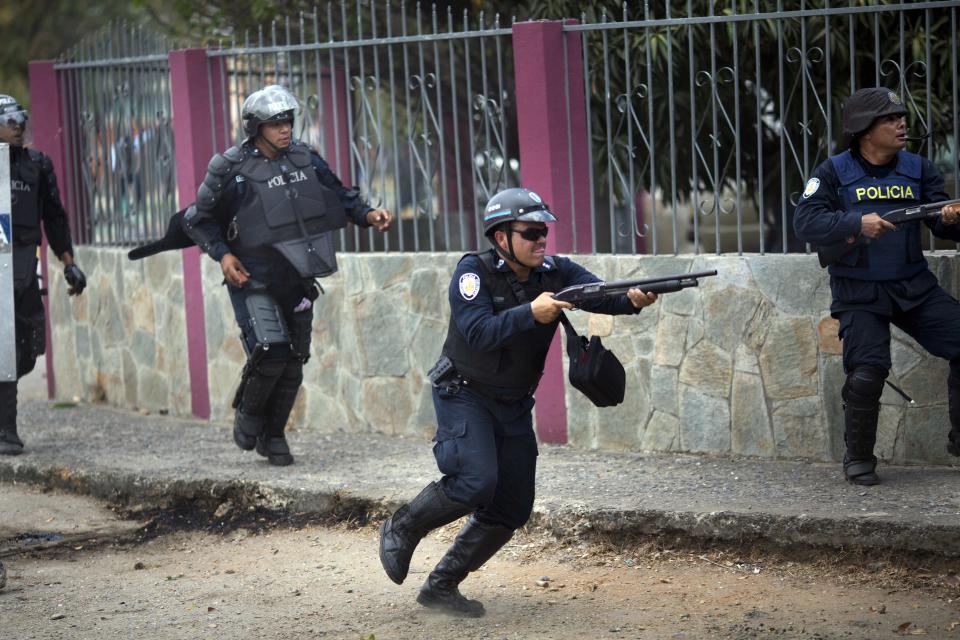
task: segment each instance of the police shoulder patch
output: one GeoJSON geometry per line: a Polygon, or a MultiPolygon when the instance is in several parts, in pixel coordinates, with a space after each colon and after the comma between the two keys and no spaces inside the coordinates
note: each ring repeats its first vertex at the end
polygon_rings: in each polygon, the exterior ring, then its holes
{"type": "Polygon", "coordinates": [[[819,178],[814,177],[810,178],[806,184],[803,194],[802,198],[807,198],[811,196],[816,193],[819,188],[820,184],[819,178]]]}
{"type": "Polygon", "coordinates": [[[467,301],[472,300],[477,296],[480,290],[480,277],[475,273],[464,273],[459,280],[459,290],[462,297],[467,301]]]}

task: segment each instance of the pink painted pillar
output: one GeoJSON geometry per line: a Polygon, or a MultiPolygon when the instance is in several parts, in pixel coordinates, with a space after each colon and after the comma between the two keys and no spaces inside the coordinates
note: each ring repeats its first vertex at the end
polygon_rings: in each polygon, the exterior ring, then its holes
{"type": "MultiPolygon", "coordinates": [[[[31,106],[30,111],[31,122],[34,133],[34,142],[32,146],[46,153],[51,159],[61,192],[61,199],[67,207],[71,199],[69,189],[68,171],[66,164],[66,132],[64,126],[62,111],[62,98],[56,72],[53,61],[31,61],[28,67],[31,106]]],[[[54,363],[54,347],[52,339],[49,300],[45,296],[44,303],[46,312],[45,325],[47,350],[45,355],[48,397],[53,400],[56,391],[54,363]]],[[[41,270],[44,286],[48,286],[50,270],[47,263],[46,237],[44,236],[40,254],[41,270]]],[[[68,209],[69,222],[73,239],[78,238],[76,212],[68,209]]]]}
{"type": "MultiPolygon", "coordinates": [[[[561,21],[516,22],[513,26],[513,40],[518,129],[522,185],[537,192],[559,217],[548,239],[548,253],[572,253],[593,251],[590,221],[589,177],[590,147],[587,139],[581,38],[577,33],[564,34],[561,21]],[[569,106],[564,87],[569,86],[569,106]]],[[[543,442],[562,443],[567,442],[567,419],[562,362],[561,331],[558,331],[551,346],[537,395],[536,411],[538,434],[543,442]]]]}
{"type": "MultiPolygon", "coordinates": [[[[205,49],[184,49],[171,52],[169,56],[173,126],[176,149],[177,184],[180,206],[184,207],[195,201],[197,190],[205,175],[208,162],[217,150],[213,148],[213,132],[215,127],[223,125],[218,120],[223,112],[222,78],[222,63],[220,59],[211,59],[208,85],[208,62],[205,49]],[[211,84],[214,102],[211,106],[211,84]]],[[[206,258],[196,246],[183,250],[184,297],[186,318],[192,414],[208,419],[210,410],[201,261],[206,258]]]]}
{"type": "Polygon", "coordinates": [[[324,68],[320,80],[320,94],[322,98],[322,118],[319,125],[323,131],[325,148],[320,151],[325,160],[344,183],[352,186],[351,170],[352,160],[350,153],[350,131],[348,125],[347,111],[348,107],[347,93],[350,89],[347,85],[347,75],[341,71],[324,68]]]}

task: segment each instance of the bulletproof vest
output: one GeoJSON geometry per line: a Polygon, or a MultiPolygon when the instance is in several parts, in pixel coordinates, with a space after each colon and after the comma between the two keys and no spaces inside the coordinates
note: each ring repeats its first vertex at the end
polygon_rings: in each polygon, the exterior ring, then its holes
{"type": "Polygon", "coordinates": [[[40,218],[41,214],[40,195],[40,187],[42,167],[42,154],[36,150],[22,148],[18,150],[11,149],[11,167],[10,165],[13,238],[15,245],[40,245],[41,239],[40,218]]]}
{"type": "MultiPolygon", "coordinates": [[[[877,178],[867,175],[858,159],[848,150],[830,158],[841,182],[840,193],[846,209],[860,215],[875,212],[881,215],[895,209],[920,204],[922,166],[920,156],[901,150],[897,155],[896,167],[885,177],[877,178]]],[[[920,221],[899,224],[897,232],[889,232],[856,250],[848,252],[829,268],[830,275],[856,279],[880,281],[910,278],[925,269],[927,265],[922,249],[922,230],[920,221]]]]}
{"type": "Polygon", "coordinates": [[[247,198],[235,217],[236,235],[227,242],[232,248],[249,253],[256,253],[268,249],[278,250],[303,277],[321,277],[336,272],[332,232],[346,226],[346,212],[336,193],[320,182],[313,167],[308,147],[295,143],[275,159],[250,154],[237,166],[236,172],[244,178],[253,192],[253,197],[247,198]]]}
{"type": "MultiPolygon", "coordinates": [[[[559,321],[544,325],[537,324],[534,329],[516,335],[497,350],[482,353],[470,347],[455,321],[451,316],[442,353],[452,360],[460,374],[469,380],[501,388],[523,391],[533,391],[539,381],[550,344],[559,321]]],[[[495,270],[498,258],[492,250],[483,252],[466,254],[461,259],[474,255],[480,258],[484,271],[481,285],[488,289],[494,308],[495,315],[522,304],[510,283],[507,273],[495,270]]],[[[546,257],[550,270],[532,271],[527,282],[522,284],[528,303],[545,291],[559,291],[564,285],[551,257],[546,257]]]]}

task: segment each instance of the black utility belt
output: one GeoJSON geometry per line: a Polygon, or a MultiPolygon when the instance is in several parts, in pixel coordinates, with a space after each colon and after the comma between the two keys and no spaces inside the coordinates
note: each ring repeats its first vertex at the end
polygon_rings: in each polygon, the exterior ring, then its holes
{"type": "Polygon", "coordinates": [[[433,386],[443,388],[449,393],[456,394],[463,388],[467,388],[488,398],[501,403],[513,403],[533,395],[536,387],[528,389],[506,390],[466,378],[457,371],[455,366],[448,356],[442,354],[438,361],[428,372],[428,378],[433,386]]]}

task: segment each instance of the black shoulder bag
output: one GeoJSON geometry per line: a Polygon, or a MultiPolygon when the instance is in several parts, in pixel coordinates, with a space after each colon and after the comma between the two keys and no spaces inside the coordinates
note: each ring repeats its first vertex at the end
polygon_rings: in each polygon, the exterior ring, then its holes
{"type": "Polygon", "coordinates": [[[566,316],[561,312],[560,319],[565,329],[567,341],[567,351],[569,358],[569,380],[572,386],[579,390],[597,407],[615,406],[623,402],[625,393],[625,370],[615,354],[603,346],[601,339],[597,336],[587,338],[578,334],[566,316]]]}
{"type": "MultiPolygon", "coordinates": [[[[597,407],[615,406],[623,402],[625,393],[625,370],[615,354],[604,347],[598,335],[588,339],[578,334],[565,314],[560,312],[560,321],[564,326],[567,339],[567,351],[569,358],[568,378],[571,385],[585,395],[597,407]]],[[[524,303],[530,301],[512,270],[506,276],[519,302],[524,303]]]]}

